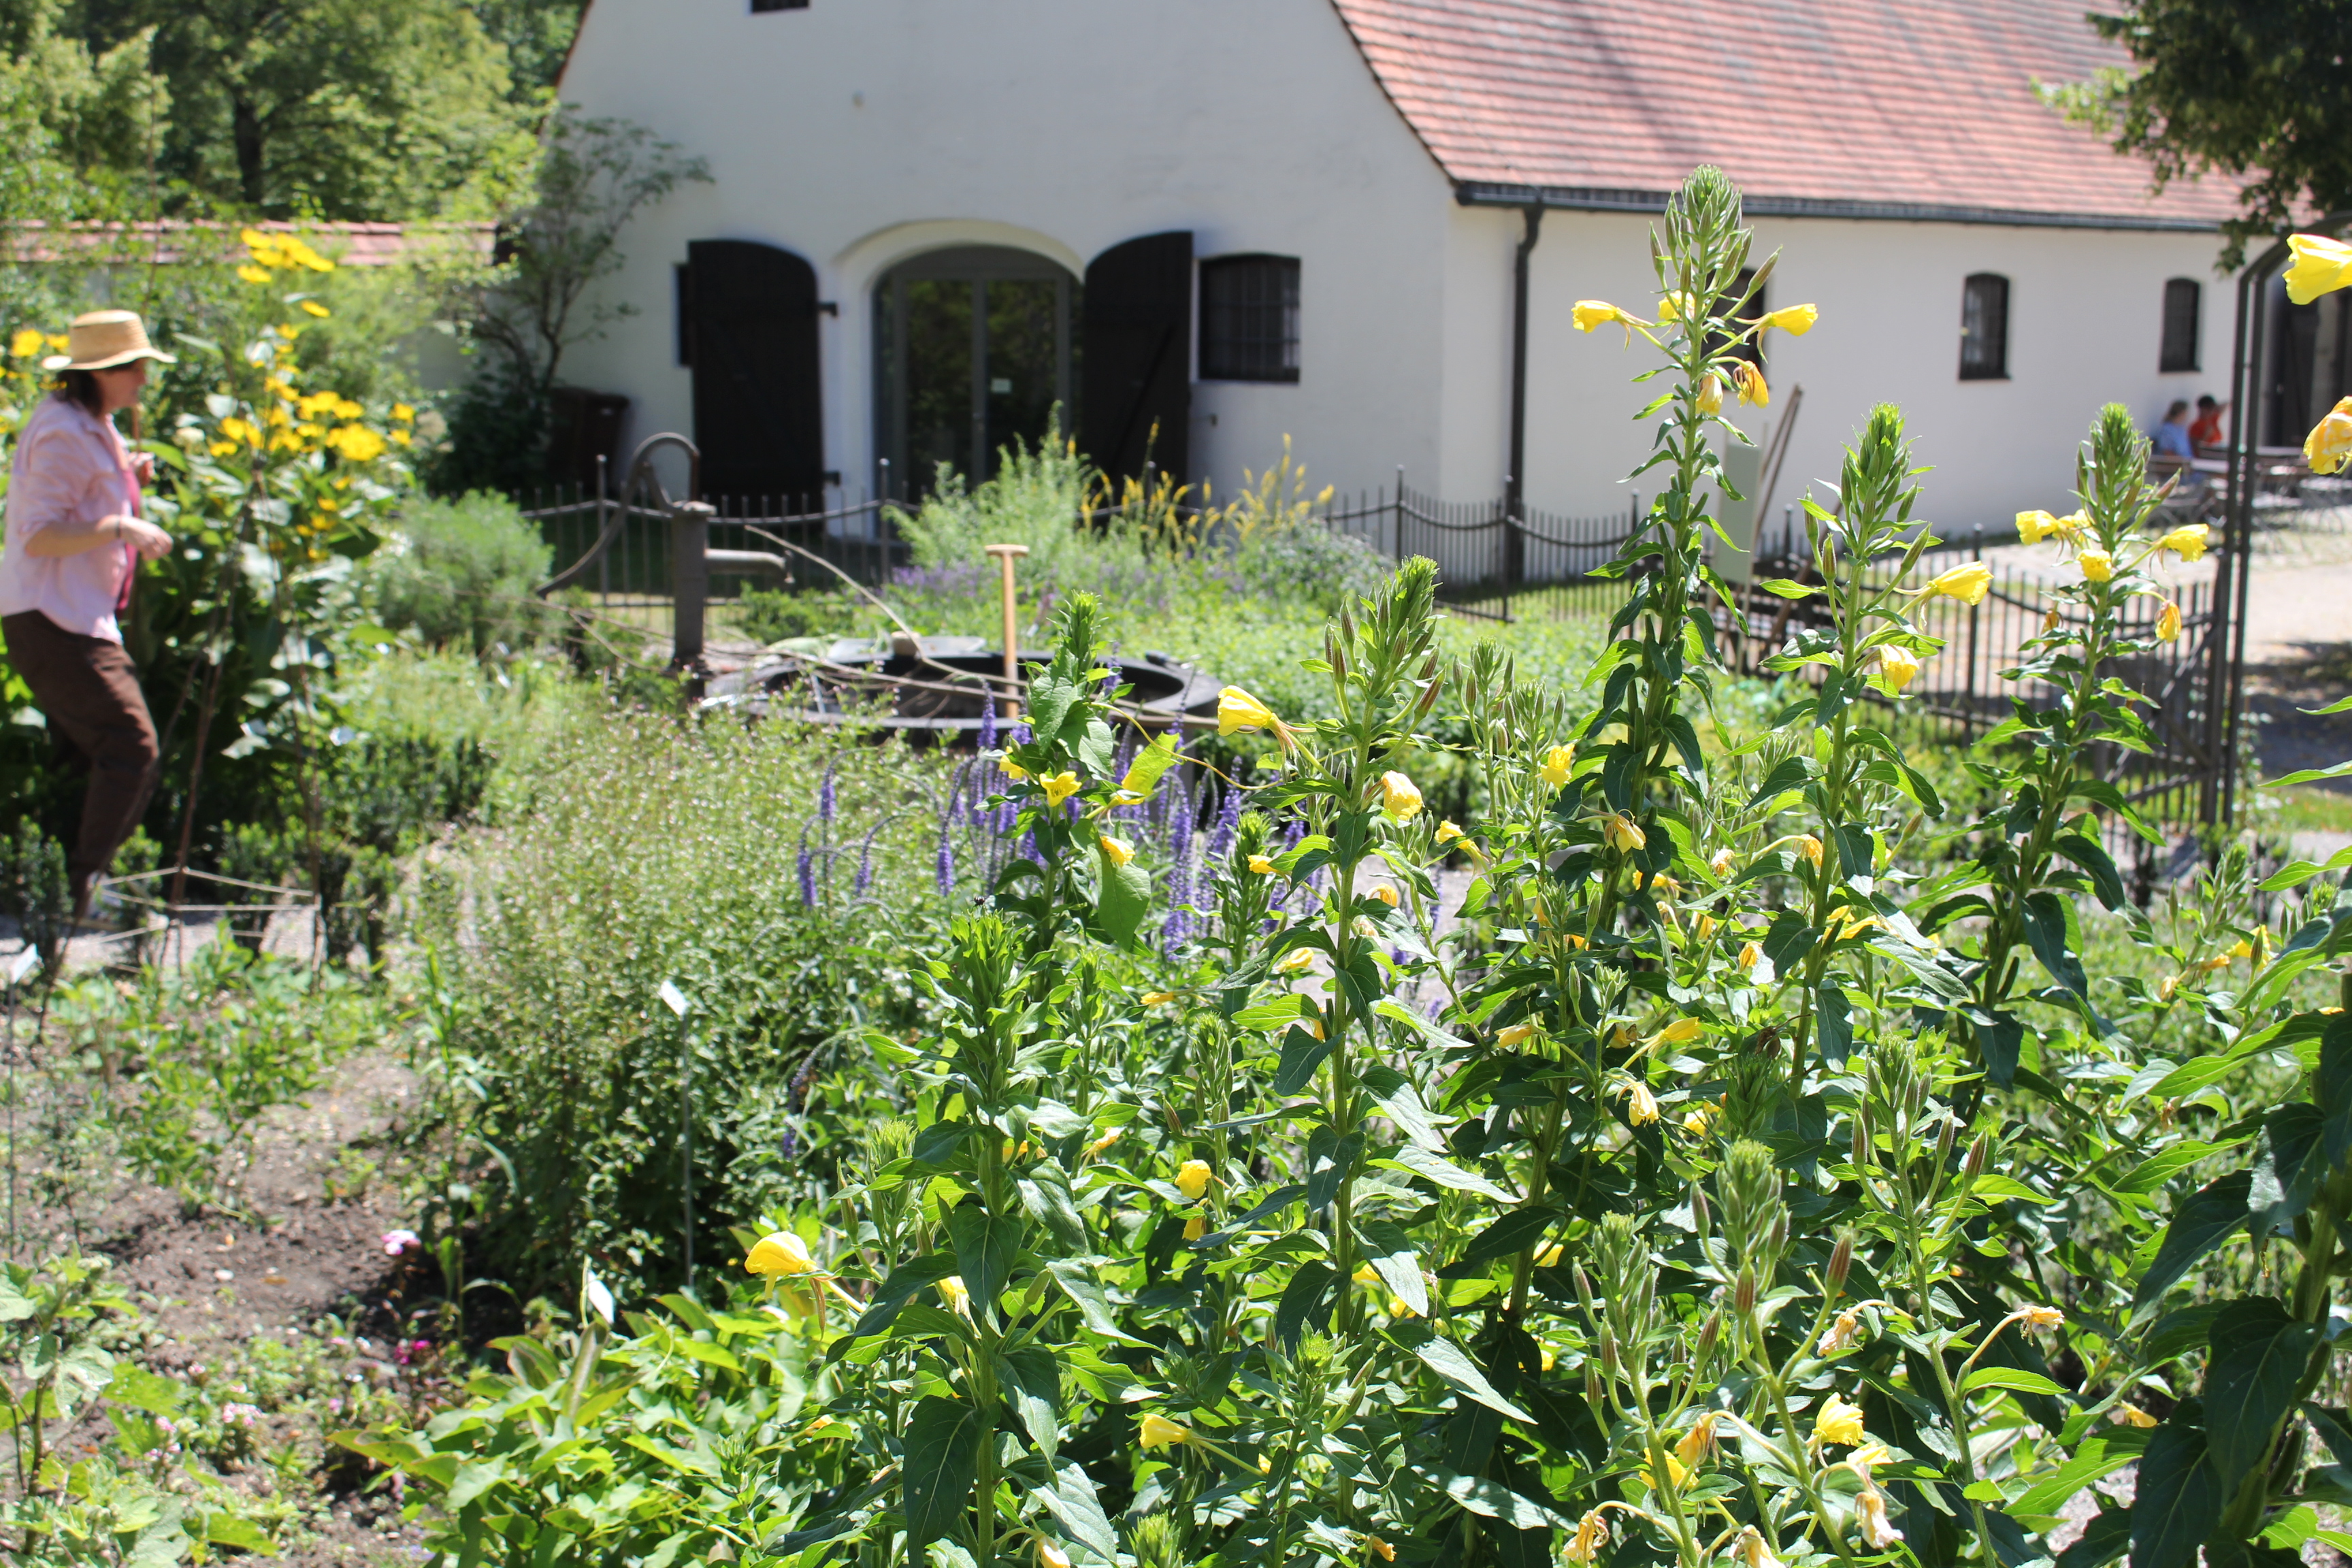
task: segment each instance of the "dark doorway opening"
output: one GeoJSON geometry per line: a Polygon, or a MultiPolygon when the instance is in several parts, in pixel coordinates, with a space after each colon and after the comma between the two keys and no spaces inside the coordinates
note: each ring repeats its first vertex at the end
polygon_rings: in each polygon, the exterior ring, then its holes
{"type": "Polygon", "coordinates": [[[789,252],[754,241],[692,241],[680,287],[681,354],[691,366],[695,440],[701,453],[701,482],[707,496],[772,499],[796,509],[820,505],[830,477],[824,467],[816,278],[808,261],[789,252]]]}
{"type": "Polygon", "coordinates": [[[892,500],[917,500],[933,490],[942,463],[977,483],[996,474],[1003,448],[1016,441],[1033,448],[1046,437],[1058,406],[1066,437],[1077,393],[1078,353],[1074,322],[1082,305],[1082,287],[1068,272],[1046,258],[1006,247],[961,247],[919,256],[886,274],[877,287],[877,448],[888,465],[881,482],[892,500]]]}

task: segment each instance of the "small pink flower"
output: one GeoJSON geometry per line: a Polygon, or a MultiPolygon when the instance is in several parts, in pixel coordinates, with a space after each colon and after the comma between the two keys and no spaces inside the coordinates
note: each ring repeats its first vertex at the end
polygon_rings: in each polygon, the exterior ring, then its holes
{"type": "Polygon", "coordinates": [[[232,1401],[222,1407],[222,1418],[226,1424],[249,1427],[256,1424],[262,1413],[253,1405],[232,1401]]]}
{"type": "Polygon", "coordinates": [[[410,1247],[422,1247],[421,1238],[412,1230],[404,1228],[395,1228],[383,1234],[380,1240],[387,1256],[398,1257],[410,1247]]]}

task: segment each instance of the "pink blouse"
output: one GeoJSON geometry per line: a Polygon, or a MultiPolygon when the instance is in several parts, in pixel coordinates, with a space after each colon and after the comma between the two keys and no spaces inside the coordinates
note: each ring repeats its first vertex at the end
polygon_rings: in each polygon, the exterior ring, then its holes
{"type": "Polygon", "coordinates": [[[39,530],[57,522],[89,523],[138,510],[139,493],[126,447],[111,421],[94,416],[75,403],[45,395],[17,434],[6,495],[5,550],[0,550],[0,616],[37,609],[63,630],[121,643],[116,616],[136,560],[129,543],[108,544],[65,557],[34,557],[23,547],[39,530]]]}

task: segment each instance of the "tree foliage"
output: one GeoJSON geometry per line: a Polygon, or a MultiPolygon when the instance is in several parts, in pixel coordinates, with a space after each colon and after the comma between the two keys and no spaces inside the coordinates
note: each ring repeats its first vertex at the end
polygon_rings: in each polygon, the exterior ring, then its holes
{"type": "Polygon", "coordinates": [[[2234,0],[2131,0],[2114,14],[2090,13],[2089,25],[2128,51],[2137,69],[2104,69],[2092,80],[2050,90],[2071,119],[2095,126],[2121,151],[2148,158],[2158,191],[2173,180],[2210,173],[2252,179],[2242,189],[2243,215],[2225,225],[2224,268],[2237,266],[2249,238],[2282,232],[2305,205],[2325,213],[2352,205],[2352,70],[2345,56],[2352,33],[2352,0],[2266,0],[2259,5],[2234,0]]]}

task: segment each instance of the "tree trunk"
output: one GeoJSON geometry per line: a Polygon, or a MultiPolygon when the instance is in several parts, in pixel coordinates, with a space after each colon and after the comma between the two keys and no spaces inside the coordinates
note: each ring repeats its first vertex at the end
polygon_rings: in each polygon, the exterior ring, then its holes
{"type": "Polygon", "coordinates": [[[258,208],[265,200],[264,163],[264,139],[259,117],[253,104],[242,97],[232,96],[232,132],[243,198],[248,204],[258,208]]]}

